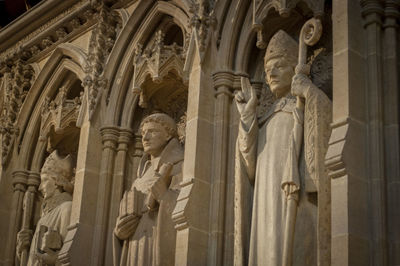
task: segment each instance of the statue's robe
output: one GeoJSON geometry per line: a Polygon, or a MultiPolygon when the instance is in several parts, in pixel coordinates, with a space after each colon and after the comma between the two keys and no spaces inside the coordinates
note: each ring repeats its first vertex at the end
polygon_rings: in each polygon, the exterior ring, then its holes
{"type": "MultiPolygon", "coordinates": [[[[304,152],[304,143],[297,143],[293,136],[294,127],[296,123],[303,123],[302,115],[296,107],[296,98],[289,96],[278,99],[263,116],[257,118],[255,114],[252,121],[240,121],[236,152],[235,189],[235,265],[259,265],[278,266],[282,265],[283,248],[287,210],[287,203],[285,194],[282,188],[285,183],[293,184],[298,188],[299,200],[297,211],[293,249],[293,265],[316,265],[317,259],[317,216],[318,208],[316,202],[317,180],[313,180],[305,161],[304,152]],[[298,145],[302,148],[298,159],[294,154],[293,148],[298,145]]],[[[306,114],[310,114],[309,107],[315,111],[327,111],[330,107],[330,101],[319,89],[317,94],[312,96],[306,107],[306,114]],[[316,106],[320,104],[327,105],[323,109],[316,106]]],[[[307,129],[319,127],[317,120],[309,122],[313,126],[307,125],[307,129]]],[[[325,123],[329,126],[330,118],[325,123]]],[[[323,128],[326,132],[326,124],[323,128]]]]}
{"type": "Polygon", "coordinates": [[[33,236],[29,253],[28,266],[41,265],[39,260],[37,259],[36,254],[39,252],[41,240],[40,232],[40,228],[44,226],[51,230],[57,231],[60,235],[63,243],[67,232],[67,228],[70,222],[71,209],[72,205],[72,196],[68,193],[64,192],[47,200],[43,204],[42,215],[39,220],[37,224],[35,232],[33,236]]]}
{"type": "MultiPolygon", "coordinates": [[[[172,212],[175,207],[180,188],[180,183],[182,179],[183,150],[177,139],[173,138],[169,142],[164,149],[156,166],[152,164],[150,158],[146,153],[142,158],[139,165],[137,178],[133,183],[131,188],[127,193],[126,198],[133,200],[129,204],[134,213],[141,216],[139,223],[133,235],[123,242],[119,265],[124,266],[131,266],[174,265],[175,259],[176,233],[172,219],[172,212]],[[171,173],[172,178],[169,187],[160,200],[153,209],[148,209],[146,200],[149,196],[151,187],[159,177],[155,174],[165,162],[173,165],[171,173]]],[[[118,252],[114,244],[114,254],[118,257],[118,252]]]]}

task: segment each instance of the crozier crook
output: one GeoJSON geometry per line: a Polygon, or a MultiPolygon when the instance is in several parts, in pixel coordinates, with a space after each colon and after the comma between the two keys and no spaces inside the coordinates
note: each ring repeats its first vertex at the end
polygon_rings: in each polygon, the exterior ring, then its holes
{"type": "MultiPolygon", "coordinates": [[[[320,20],[315,18],[311,18],[304,24],[301,30],[299,38],[299,54],[298,63],[295,69],[295,74],[299,74],[310,75],[310,65],[307,65],[307,46],[312,46],[316,44],[319,40],[322,34],[322,25],[320,20]]],[[[297,97],[297,106],[301,108],[303,104],[300,98],[301,97],[297,97]]]]}
{"type": "MultiPolygon", "coordinates": [[[[288,191],[286,196],[287,206],[285,227],[284,232],[283,253],[282,266],[292,266],[293,247],[298,201],[299,188],[297,188],[293,191],[288,191]]],[[[313,46],[320,39],[322,32],[322,26],[320,20],[313,18],[305,23],[301,29],[299,41],[299,52],[298,65],[296,66],[295,73],[300,74],[309,75],[310,71],[310,66],[306,64],[307,56],[307,46],[313,46]]],[[[295,121],[290,144],[290,153],[287,161],[288,166],[297,167],[300,156],[300,152],[302,144],[303,132],[304,103],[300,96],[297,96],[296,107],[294,114],[294,121],[295,121]]],[[[294,171],[291,173],[298,172],[299,171],[294,171]]]]}

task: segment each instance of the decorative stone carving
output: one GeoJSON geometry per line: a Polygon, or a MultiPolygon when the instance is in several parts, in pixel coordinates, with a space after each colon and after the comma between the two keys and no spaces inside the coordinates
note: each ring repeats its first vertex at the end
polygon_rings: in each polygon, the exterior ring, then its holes
{"type": "Polygon", "coordinates": [[[144,153],[138,168],[136,180],[133,181],[131,189],[125,193],[121,201],[119,215],[114,232],[115,236],[114,265],[174,265],[175,256],[176,236],[172,215],[180,189],[180,183],[182,179],[183,150],[177,138],[177,128],[173,119],[164,113],[156,113],[145,118],[141,124],[141,130],[144,153]],[[119,248],[119,241],[123,242],[121,254],[119,248]]]}
{"type": "Polygon", "coordinates": [[[196,0],[191,3],[189,11],[192,15],[190,20],[190,24],[192,28],[192,34],[195,34],[200,52],[204,52],[208,42],[212,29],[217,23],[213,10],[215,1],[196,0]]]}
{"type": "Polygon", "coordinates": [[[183,77],[183,69],[185,58],[185,48],[174,43],[171,45],[164,45],[164,39],[165,35],[160,29],[155,35],[154,42],[146,47],[144,51],[142,45],[138,45],[135,50],[134,65],[135,69],[133,79],[133,93],[141,93],[140,105],[145,107],[147,99],[141,88],[147,76],[150,75],[150,76],[154,82],[159,83],[164,79],[171,70],[174,70],[179,76],[183,77]]]}
{"type": "Polygon", "coordinates": [[[292,265],[293,257],[295,265],[317,265],[317,221],[318,211],[325,206],[317,206],[315,192],[325,193],[325,187],[319,187],[326,180],[325,171],[323,163],[330,131],[328,126],[331,119],[331,104],[327,96],[313,84],[303,71],[308,69],[300,61],[294,72],[298,55],[298,45],[285,31],[279,31],[270,40],[265,57],[266,80],[272,92],[277,98],[267,111],[257,117],[257,100],[255,90],[246,78],[242,78],[242,91],[236,95],[236,101],[240,116],[239,134],[237,142],[235,185],[235,265],[292,265]],[[250,185],[254,185],[254,201],[249,203],[250,185]],[[305,109],[301,99],[305,99],[305,109]],[[252,215],[248,212],[252,208],[252,215]],[[299,96],[297,100],[293,95],[299,96]]]}
{"type": "Polygon", "coordinates": [[[179,45],[175,42],[170,45],[165,45],[164,41],[166,37],[164,31],[166,30],[162,28],[158,30],[147,44],[145,48],[140,44],[136,47],[134,59],[133,94],[139,94],[139,106],[145,109],[145,114],[149,114],[155,110],[168,114],[178,123],[178,129],[179,140],[184,144],[186,120],[187,100],[188,95],[187,86],[188,81],[184,76],[183,70],[186,53],[185,47],[188,40],[185,39],[183,46],[179,45]]]}
{"type": "Polygon", "coordinates": [[[85,70],[86,76],[82,84],[85,89],[85,99],[88,103],[87,106],[90,118],[91,118],[100,99],[103,92],[107,87],[108,82],[103,75],[103,70],[116,38],[118,29],[121,27],[121,22],[117,12],[111,11],[108,7],[102,4],[98,7],[98,13],[96,13],[97,24],[93,31],[89,45],[89,67],[85,70]]]}
{"type": "Polygon", "coordinates": [[[86,1],[79,1],[79,2],[67,9],[63,12],[48,21],[40,27],[29,33],[25,37],[18,41],[18,44],[4,51],[0,55],[0,62],[4,62],[10,59],[14,60],[22,55],[22,53],[25,53],[24,59],[29,61],[42,52],[45,53],[52,49],[48,49],[54,41],[54,37],[57,41],[73,34],[79,33],[77,29],[82,29],[82,25],[91,26],[87,22],[92,21],[93,15],[91,8],[90,2],[86,1]],[[64,21],[67,20],[65,24],[69,26],[65,27],[67,28],[59,27],[59,21],[64,21]]]}
{"type": "Polygon", "coordinates": [[[253,0],[253,28],[257,33],[257,47],[261,49],[265,49],[267,44],[263,33],[264,29],[262,22],[267,16],[268,12],[273,8],[283,17],[288,17],[293,9],[301,2],[308,6],[308,7],[313,13],[315,17],[322,17],[324,13],[324,1],[316,0],[310,0],[306,1],[298,0],[253,0]]]}
{"type": "Polygon", "coordinates": [[[42,106],[40,134],[40,139],[44,140],[48,139],[48,135],[53,127],[54,133],[61,134],[68,127],[70,127],[72,123],[74,127],[78,117],[81,104],[81,100],[83,92],[81,92],[81,97],[76,97],[73,99],[67,99],[68,89],[68,83],[59,89],[58,93],[54,100],[50,101],[48,97],[42,106]]]}
{"type": "Polygon", "coordinates": [[[12,148],[16,135],[18,135],[18,129],[16,122],[21,106],[25,99],[27,93],[30,88],[32,80],[34,76],[34,72],[31,66],[27,64],[21,59],[15,62],[15,64],[10,67],[5,66],[6,68],[3,78],[5,82],[5,86],[0,93],[0,104],[1,108],[0,121],[1,151],[1,161],[4,166],[7,161],[7,159],[12,148]]]}
{"type": "Polygon", "coordinates": [[[66,235],[71,213],[73,185],[73,163],[70,156],[62,157],[55,150],[46,160],[41,171],[41,181],[39,189],[44,198],[42,206],[42,214],[37,224],[36,229],[33,235],[31,230],[23,229],[18,233],[17,242],[17,256],[20,260],[21,265],[25,265],[26,262],[22,255],[30,246],[29,253],[27,260],[27,265],[57,265],[57,255],[63,244],[64,239],[66,235]]]}

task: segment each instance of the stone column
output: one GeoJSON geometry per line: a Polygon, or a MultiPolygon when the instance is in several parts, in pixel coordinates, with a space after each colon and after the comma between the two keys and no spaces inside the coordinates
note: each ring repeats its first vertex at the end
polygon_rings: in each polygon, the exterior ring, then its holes
{"type": "Polygon", "coordinates": [[[16,246],[17,234],[20,229],[22,217],[23,209],[23,200],[25,192],[27,187],[27,183],[29,174],[27,171],[21,170],[19,171],[15,171],[12,173],[13,195],[11,209],[10,213],[9,232],[6,249],[6,256],[7,260],[6,265],[13,265],[15,260],[16,252],[16,246]]]}
{"type": "Polygon", "coordinates": [[[211,225],[209,243],[208,265],[222,265],[224,260],[224,239],[226,195],[227,185],[227,173],[229,141],[230,108],[232,99],[233,73],[227,71],[223,71],[213,74],[216,102],[215,109],[214,132],[213,178],[211,182],[211,203],[210,207],[211,211],[211,225]]]}
{"type": "Polygon", "coordinates": [[[106,245],[105,265],[111,265],[113,262],[113,232],[119,212],[119,206],[124,190],[124,179],[125,175],[126,161],[128,146],[132,138],[133,132],[129,129],[120,129],[118,140],[117,154],[115,159],[115,163],[112,181],[112,189],[111,194],[110,209],[108,217],[108,225],[106,245]]]}
{"type": "MultiPolygon", "coordinates": [[[[40,180],[40,174],[38,173],[30,172],[29,175],[27,184],[28,186],[26,193],[25,191],[24,203],[22,223],[22,229],[32,230],[34,233],[35,229],[36,228],[31,228],[31,219],[32,221],[34,202],[36,193],[41,181],[40,180]]],[[[21,259],[20,264],[24,266],[27,262],[29,255],[29,246],[21,255],[21,259]]]]}
{"type": "Polygon", "coordinates": [[[326,156],[326,164],[331,182],[332,240],[331,265],[335,266],[358,265],[370,265],[370,257],[371,251],[369,247],[370,223],[367,169],[367,120],[365,112],[367,107],[365,90],[367,75],[365,71],[366,60],[365,53],[365,37],[362,24],[360,1],[344,0],[342,1],[332,1],[333,45],[333,116],[332,131],[326,156]]]}
{"type": "Polygon", "coordinates": [[[386,216],[386,206],[385,176],[383,130],[383,101],[382,56],[382,22],[383,8],[380,0],[362,0],[361,4],[367,43],[366,44],[367,66],[367,81],[366,85],[367,93],[367,114],[368,128],[367,151],[369,157],[367,166],[369,181],[369,189],[368,193],[370,198],[368,206],[369,206],[371,229],[370,235],[372,260],[372,265],[386,265],[387,261],[386,216]]]}
{"type": "MultiPolygon", "coordinates": [[[[201,65],[201,60],[200,53],[193,51],[191,62],[188,91],[188,102],[184,160],[183,171],[183,180],[181,183],[181,190],[172,217],[176,225],[177,232],[175,265],[207,265],[208,242],[210,226],[209,212],[211,193],[210,195],[212,170],[213,138],[214,102],[213,97],[214,90],[211,78],[210,67],[205,67],[201,65]]],[[[208,56],[212,53],[207,53],[208,56]]]]}
{"type": "Polygon", "coordinates": [[[398,79],[399,69],[398,64],[399,60],[398,53],[398,20],[400,16],[399,1],[393,0],[386,0],[384,8],[384,26],[383,73],[384,80],[383,87],[384,136],[385,160],[385,168],[387,195],[387,221],[388,255],[388,265],[400,265],[400,210],[398,205],[400,202],[400,155],[399,138],[400,134],[399,125],[399,83],[398,79]]]}
{"type": "Polygon", "coordinates": [[[119,136],[119,129],[116,127],[103,127],[101,130],[103,148],[101,156],[101,164],[98,188],[98,196],[96,204],[96,217],[93,248],[92,251],[92,265],[103,265],[106,252],[106,242],[109,229],[108,226],[110,210],[109,209],[109,205],[111,198],[111,191],[113,187],[113,182],[114,164],[116,153],[117,144],[119,136]]]}
{"type": "Polygon", "coordinates": [[[103,231],[97,227],[95,229],[97,219],[98,203],[99,198],[101,199],[103,192],[99,190],[99,185],[102,177],[99,172],[101,168],[102,158],[102,139],[97,124],[88,120],[88,113],[86,111],[84,121],[81,126],[74,188],[70,225],[62,248],[59,253],[59,259],[62,265],[93,265],[92,263],[95,259],[94,255],[97,250],[97,246],[94,242],[96,236],[93,230],[103,231]],[[82,251],[86,253],[82,257],[82,251]]]}

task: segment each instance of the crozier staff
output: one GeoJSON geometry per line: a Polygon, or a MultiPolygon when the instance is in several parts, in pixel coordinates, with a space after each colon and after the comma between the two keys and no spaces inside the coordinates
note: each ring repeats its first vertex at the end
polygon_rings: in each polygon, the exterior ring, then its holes
{"type": "MultiPolygon", "coordinates": [[[[298,57],[298,43],[285,32],[280,30],[271,39],[268,45],[264,59],[264,67],[266,74],[266,81],[276,98],[275,102],[269,108],[260,118],[256,114],[257,101],[256,94],[247,78],[242,78],[242,90],[235,97],[240,116],[239,131],[237,142],[235,176],[235,259],[235,265],[264,265],[281,266],[288,263],[284,254],[290,253],[295,265],[316,265],[317,249],[316,237],[317,225],[316,221],[317,213],[317,207],[309,198],[310,189],[306,188],[305,173],[299,166],[303,163],[304,158],[300,153],[303,148],[303,109],[301,105],[297,105],[297,96],[312,104],[304,108],[321,105],[329,106],[330,102],[326,95],[316,87],[306,75],[295,73],[298,57]],[[245,193],[250,190],[243,189],[249,184],[254,187],[251,217],[246,216],[247,200],[245,193]],[[250,220],[250,230],[249,243],[246,242],[246,220],[250,220]],[[288,208],[292,208],[294,203],[296,213],[289,211],[293,215],[287,219],[288,208]],[[285,243],[285,236],[290,236],[289,243],[285,243]],[[286,233],[289,228],[293,233],[286,233]]],[[[313,124],[316,128],[322,125],[313,124]]],[[[321,110],[317,108],[315,115],[321,110]]],[[[328,124],[330,120],[323,122],[328,124]]]]}

